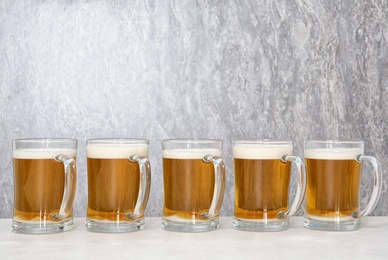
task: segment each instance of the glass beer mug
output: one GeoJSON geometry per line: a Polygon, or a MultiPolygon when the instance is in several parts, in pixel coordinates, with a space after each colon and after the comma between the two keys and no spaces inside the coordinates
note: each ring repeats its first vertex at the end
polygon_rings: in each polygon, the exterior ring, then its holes
{"type": "Polygon", "coordinates": [[[219,225],[219,212],[224,196],[226,177],[224,163],[221,158],[222,154],[222,141],[218,140],[202,139],[177,139],[173,140],[163,140],[162,147],[164,186],[164,206],[162,224],[162,229],[171,231],[188,232],[198,232],[209,231],[217,229],[219,225]]]}
{"type": "Polygon", "coordinates": [[[151,177],[151,167],[148,159],[149,141],[142,139],[92,139],[87,141],[87,161],[88,183],[88,198],[87,221],[86,226],[88,231],[113,233],[120,232],[130,232],[144,229],[145,223],[145,218],[144,214],[150,193],[151,177]]]}
{"type": "Polygon", "coordinates": [[[240,140],[234,142],[233,150],[235,182],[235,201],[234,210],[233,227],[238,230],[253,231],[277,231],[286,230],[289,226],[289,218],[297,212],[303,201],[306,183],[306,175],[304,162],[298,157],[293,155],[293,147],[292,142],[288,141],[266,140],[240,140]],[[292,163],[294,164],[297,174],[298,186],[293,203],[289,207],[289,188],[290,184],[292,163]]]}
{"type": "Polygon", "coordinates": [[[33,234],[61,232],[73,229],[73,214],[72,212],[76,189],[76,182],[77,178],[76,169],[77,139],[19,139],[13,141],[13,161],[14,183],[14,198],[13,231],[17,233],[29,233],[33,234]]]}
{"type": "Polygon", "coordinates": [[[380,163],[376,158],[364,155],[364,141],[326,141],[310,140],[305,142],[305,149],[304,154],[307,170],[307,177],[306,200],[304,222],[304,226],[311,229],[338,231],[355,230],[360,228],[361,218],[371,213],[375,207],[378,201],[381,189],[381,181],[382,175],[380,163]],[[369,162],[373,167],[373,190],[370,199],[364,210],[360,210],[360,192],[362,168],[363,162],[369,162]]]}

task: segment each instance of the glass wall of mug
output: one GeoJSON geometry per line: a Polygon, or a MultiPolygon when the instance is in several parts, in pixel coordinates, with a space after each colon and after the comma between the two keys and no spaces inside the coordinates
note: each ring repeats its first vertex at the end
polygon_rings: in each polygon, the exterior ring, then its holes
{"type": "Polygon", "coordinates": [[[75,196],[77,175],[76,170],[77,140],[73,139],[19,139],[13,141],[13,162],[14,184],[14,196],[13,231],[19,233],[28,233],[32,234],[53,233],[65,231],[73,229],[73,204],[75,196]]]}
{"type": "Polygon", "coordinates": [[[151,177],[151,167],[148,159],[149,141],[142,139],[92,139],[87,141],[87,162],[88,184],[88,200],[87,219],[86,224],[87,230],[95,232],[107,232],[111,233],[120,232],[130,232],[144,229],[145,223],[145,218],[144,214],[150,193],[151,177]]]}
{"type": "Polygon", "coordinates": [[[306,181],[304,162],[298,157],[293,155],[293,146],[291,141],[267,140],[239,140],[234,142],[233,149],[235,184],[235,196],[233,226],[236,230],[255,231],[280,231],[289,228],[289,218],[296,213],[300,207],[304,197],[306,181]],[[296,169],[298,186],[293,203],[289,206],[289,191],[292,169],[292,163],[294,163],[296,169]]]}
{"type": "Polygon", "coordinates": [[[381,187],[381,167],[379,162],[376,158],[364,155],[364,141],[335,141],[331,140],[325,141],[313,140],[305,141],[305,147],[304,154],[307,171],[306,203],[305,207],[304,226],[311,229],[338,231],[355,230],[360,228],[361,218],[371,213],[377,204],[380,195],[381,187]],[[360,196],[362,165],[364,161],[369,162],[373,167],[373,190],[369,201],[364,210],[360,209],[360,196]]]}
{"type": "Polygon", "coordinates": [[[209,231],[217,229],[219,225],[219,211],[223,200],[226,179],[224,163],[221,158],[222,154],[222,141],[218,140],[204,139],[174,139],[172,140],[163,140],[162,145],[164,189],[164,206],[162,224],[162,229],[171,231],[186,232],[196,232],[209,231]]]}

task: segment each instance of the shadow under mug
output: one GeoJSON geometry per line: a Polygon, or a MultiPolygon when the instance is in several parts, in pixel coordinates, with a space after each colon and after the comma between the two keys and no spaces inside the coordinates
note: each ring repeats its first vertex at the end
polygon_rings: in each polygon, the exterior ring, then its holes
{"type": "Polygon", "coordinates": [[[224,163],[221,158],[222,152],[222,141],[218,140],[202,139],[175,139],[171,140],[163,140],[162,147],[164,186],[164,206],[162,224],[162,229],[171,231],[186,232],[198,232],[209,231],[217,229],[219,225],[219,212],[224,196],[226,176],[224,163]]]}
{"type": "Polygon", "coordinates": [[[305,143],[304,155],[307,171],[307,177],[306,200],[304,222],[304,226],[310,229],[336,231],[341,231],[356,230],[360,228],[361,218],[371,213],[377,204],[380,195],[382,174],[379,161],[375,157],[363,155],[364,151],[364,141],[329,141],[310,140],[305,143]],[[360,209],[360,195],[362,167],[363,162],[369,162],[373,167],[373,190],[369,201],[363,210],[360,209]]]}
{"type": "Polygon", "coordinates": [[[149,198],[151,181],[151,167],[148,158],[148,140],[140,139],[92,139],[87,141],[87,161],[88,183],[88,203],[86,227],[88,231],[108,233],[130,232],[144,229],[145,223],[145,219],[144,212],[149,198]]]}
{"type": "Polygon", "coordinates": [[[18,139],[13,141],[13,161],[14,183],[14,198],[13,231],[17,233],[27,233],[32,234],[53,233],[65,231],[73,229],[73,215],[72,210],[75,196],[77,175],[76,168],[77,140],[73,139],[18,139]]]}
{"type": "Polygon", "coordinates": [[[306,183],[306,175],[304,162],[298,157],[293,155],[293,146],[291,141],[265,140],[239,140],[234,142],[233,150],[235,183],[235,196],[233,226],[236,230],[253,231],[277,231],[286,230],[289,226],[289,218],[297,212],[303,201],[306,183]],[[297,172],[297,177],[298,185],[293,202],[289,208],[289,188],[291,179],[292,167],[293,163],[297,172]]]}

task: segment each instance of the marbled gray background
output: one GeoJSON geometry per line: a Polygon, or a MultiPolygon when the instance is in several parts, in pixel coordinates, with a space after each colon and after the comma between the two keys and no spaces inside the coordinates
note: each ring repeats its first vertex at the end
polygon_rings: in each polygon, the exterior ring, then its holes
{"type": "MultiPolygon", "coordinates": [[[[162,203],[161,139],[181,137],[202,137],[223,139],[228,178],[226,195],[221,215],[233,215],[233,178],[231,148],[232,140],[243,138],[275,138],[292,139],[295,144],[295,154],[303,155],[303,141],[309,138],[350,139],[363,139],[366,143],[366,153],[380,158],[386,176],[388,163],[388,4],[386,0],[343,1],[285,0],[242,1],[176,0],[151,1],[59,0],[24,1],[0,0],[0,218],[12,217],[13,189],[11,141],[16,138],[35,137],[71,137],[79,139],[78,166],[79,177],[75,207],[75,216],[85,217],[87,198],[85,143],[87,138],[108,137],[137,137],[150,139],[150,159],[153,171],[152,190],[146,216],[161,216],[162,203]]],[[[382,197],[373,215],[388,215],[388,204],[387,182],[383,183],[382,197]]],[[[372,183],[371,178],[364,178],[363,198],[369,194],[372,183]]]]}

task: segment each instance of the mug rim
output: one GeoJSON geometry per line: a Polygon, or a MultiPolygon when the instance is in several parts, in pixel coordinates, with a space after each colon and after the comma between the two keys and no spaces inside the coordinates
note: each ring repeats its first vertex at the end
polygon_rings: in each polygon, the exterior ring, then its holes
{"type": "Polygon", "coordinates": [[[365,142],[365,141],[358,139],[346,139],[342,140],[336,139],[326,139],[328,140],[320,139],[309,139],[305,141],[305,143],[309,143],[326,144],[364,144],[365,142]]]}
{"type": "Polygon", "coordinates": [[[121,145],[130,144],[149,144],[149,140],[148,139],[136,138],[91,138],[93,139],[88,139],[86,140],[86,144],[90,144],[88,143],[95,144],[119,144],[117,145],[123,144],[121,145]]]}
{"type": "Polygon", "coordinates": [[[16,142],[19,143],[56,143],[77,142],[78,140],[74,138],[23,138],[19,139],[14,139],[13,142],[16,143],[16,142]]]}
{"type": "Polygon", "coordinates": [[[233,144],[236,145],[240,144],[255,145],[262,145],[260,144],[267,145],[292,145],[293,143],[293,141],[284,139],[237,139],[239,140],[234,140],[233,144]]]}
{"type": "Polygon", "coordinates": [[[220,139],[200,138],[199,138],[176,138],[172,139],[166,139],[162,140],[162,143],[168,142],[169,143],[179,143],[194,144],[192,143],[201,144],[209,143],[224,142],[220,139]]]}
{"type": "Polygon", "coordinates": [[[177,139],[166,139],[162,141],[162,151],[169,150],[173,150],[188,149],[192,150],[199,149],[204,150],[211,148],[211,149],[222,150],[223,142],[222,140],[216,139],[194,138],[179,138],[177,139]]]}

